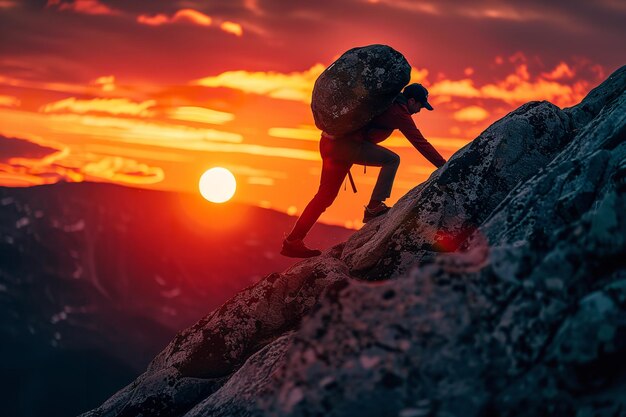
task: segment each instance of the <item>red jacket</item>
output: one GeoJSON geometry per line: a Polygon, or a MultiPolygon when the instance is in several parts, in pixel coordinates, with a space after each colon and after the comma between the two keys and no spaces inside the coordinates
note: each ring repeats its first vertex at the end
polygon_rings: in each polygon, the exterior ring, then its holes
{"type": "Polygon", "coordinates": [[[437,167],[441,167],[446,161],[438,152],[423,136],[415,124],[409,112],[407,105],[397,100],[392,104],[390,108],[380,115],[375,118],[365,127],[361,129],[360,135],[362,140],[367,140],[376,143],[381,142],[389,137],[395,129],[399,129],[415,148],[429,161],[437,167]]]}

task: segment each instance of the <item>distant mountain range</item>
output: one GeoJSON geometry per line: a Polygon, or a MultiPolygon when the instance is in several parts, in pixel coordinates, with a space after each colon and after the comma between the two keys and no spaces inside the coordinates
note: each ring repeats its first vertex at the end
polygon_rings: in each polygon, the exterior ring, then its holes
{"type": "MultiPolygon", "coordinates": [[[[187,327],[242,289],[253,284],[269,273],[282,270],[294,264],[294,260],[279,255],[281,241],[296,219],[277,211],[232,203],[217,206],[190,194],[155,191],[102,183],[63,183],[25,188],[0,188],[0,371],[3,376],[0,388],[4,416],[73,415],[99,404],[117,388],[131,381],[181,328],[187,327]]],[[[325,248],[345,240],[353,231],[339,227],[317,224],[310,235],[311,244],[325,248]]]]}

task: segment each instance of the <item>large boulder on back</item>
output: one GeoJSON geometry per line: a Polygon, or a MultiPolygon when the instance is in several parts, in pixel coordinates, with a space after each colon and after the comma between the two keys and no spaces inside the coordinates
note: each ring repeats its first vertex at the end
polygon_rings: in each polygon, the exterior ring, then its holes
{"type": "Polygon", "coordinates": [[[314,87],[311,106],[316,126],[320,129],[334,135],[342,135],[359,129],[390,106],[396,96],[409,81],[411,68],[407,61],[401,53],[388,46],[379,44],[350,49],[326,69],[317,79],[314,87]]]}

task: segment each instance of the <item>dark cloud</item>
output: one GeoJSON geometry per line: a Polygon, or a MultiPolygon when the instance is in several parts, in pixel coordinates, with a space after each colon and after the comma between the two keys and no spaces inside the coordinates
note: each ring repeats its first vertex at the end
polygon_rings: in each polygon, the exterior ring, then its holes
{"type": "Polygon", "coordinates": [[[54,153],[58,151],[58,149],[42,146],[39,145],[24,139],[8,137],[0,135],[0,162],[7,163],[10,158],[23,158],[38,159],[54,153]]]}
{"type": "Polygon", "coordinates": [[[536,0],[506,2],[486,0],[471,3],[448,0],[432,2],[436,14],[414,7],[429,2],[379,0],[377,4],[359,0],[332,1],[234,0],[203,1],[197,0],[100,0],[104,4],[123,13],[115,16],[88,15],[45,7],[46,1],[26,0],[18,7],[0,12],[0,36],[12,42],[0,42],[0,55],[10,62],[0,60],[0,74],[37,77],[57,81],[87,82],[98,76],[113,74],[120,79],[141,79],[163,84],[182,84],[189,80],[236,69],[250,70],[301,71],[318,62],[329,63],[333,57],[354,46],[376,43],[387,43],[402,51],[414,66],[429,69],[431,73],[460,74],[468,66],[476,68],[476,77],[498,68],[492,68],[495,55],[507,56],[519,51],[529,56],[538,56],[546,68],[553,66],[562,60],[585,58],[604,67],[609,72],[623,64],[620,54],[626,34],[623,23],[626,10],[613,0],[589,2],[579,0],[547,2],[536,0]],[[237,37],[220,30],[217,25],[202,27],[180,23],[151,27],[136,23],[138,15],[163,13],[170,16],[182,8],[193,8],[212,17],[216,22],[228,20],[243,25],[243,37],[237,37]]]}

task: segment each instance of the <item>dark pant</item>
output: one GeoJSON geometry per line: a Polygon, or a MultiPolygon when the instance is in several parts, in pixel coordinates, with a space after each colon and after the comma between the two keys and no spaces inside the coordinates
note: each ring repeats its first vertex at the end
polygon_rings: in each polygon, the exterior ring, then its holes
{"type": "Polygon", "coordinates": [[[401,158],[395,153],[383,147],[368,141],[359,142],[347,140],[333,140],[323,136],[320,142],[320,151],[323,163],[319,188],[316,194],[305,208],[287,239],[303,239],[324,211],[333,203],[352,164],[364,165],[381,167],[371,198],[373,200],[383,201],[390,195],[394,180],[401,158]]]}

